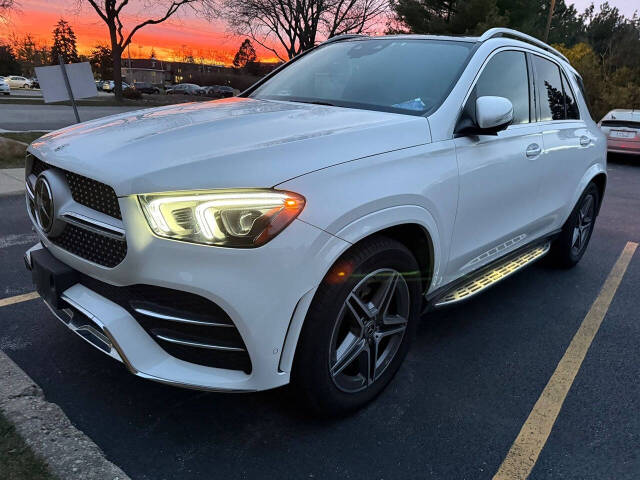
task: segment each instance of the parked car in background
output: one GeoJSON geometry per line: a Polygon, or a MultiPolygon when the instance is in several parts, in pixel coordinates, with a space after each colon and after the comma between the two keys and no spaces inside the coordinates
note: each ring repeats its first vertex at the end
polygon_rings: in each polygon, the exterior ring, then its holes
{"type": "Polygon", "coordinates": [[[205,92],[203,88],[195,84],[185,83],[181,83],[183,84],[178,84],[166,90],[166,94],[173,94],[194,95],[201,95],[205,92]]]}
{"type": "Polygon", "coordinates": [[[5,81],[4,77],[0,77],[0,93],[1,93],[5,95],[10,95],[10,88],[7,82],[5,81]]]}
{"type": "Polygon", "coordinates": [[[21,76],[9,76],[5,78],[11,89],[12,88],[31,88],[32,82],[31,80],[25,77],[21,76]]]}
{"type": "Polygon", "coordinates": [[[606,114],[598,124],[607,137],[607,142],[608,152],[640,155],[640,110],[620,109],[615,109],[606,114]]]}
{"type": "Polygon", "coordinates": [[[95,82],[97,90],[99,91],[103,91],[103,88],[105,81],[101,80],[96,80],[95,82]]]}
{"type": "MultiPolygon", "coordinates": [[[[112,80],[108,81],[104,81],[102,89],[104,91],[112,93],[114,92],[115,84],[116,83],[112,80]]],[[[123,91],[128,88],[131,88],[131,85],[123,81],[122,84],[122,89],[123,91]]]]}
{"type": "Polygon", "coordinates": [[[134,84],[134,88],[140,92],[140,93],[151,94],[158,94],[162,92],[159,88],[148,82],[137,82],[135,83],[134,84]]]}
{"type": "Polygon", "coordinates": [[[235,93],[233,88],[229,86],[214,85],[212,86],[203,87],[205,95],[215,98],[224,98],[233,97],[235,93]]]}

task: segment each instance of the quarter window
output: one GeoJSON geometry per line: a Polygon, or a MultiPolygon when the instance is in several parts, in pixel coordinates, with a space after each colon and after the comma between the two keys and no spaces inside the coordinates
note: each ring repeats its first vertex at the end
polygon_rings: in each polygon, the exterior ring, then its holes
{"type": "Polygon", "coordinates": [[[566,75],[562,72],[562,77],[566,115],[566,119],[579,119],[579,111],[572,91],[566,75]]]}
{"type": "Polygon", "coordinates": [[[497,54],[491,58],[482,72],[465,106],[465,114],[475,119],[475,103],[477,98],[484,96],[499,96],[509,99],[513,105],[514,113],[513,124],[530,123],[530,98],[527,66],[525,53],[516,51],[504,51],[497,54]]]}
{"type": "Polygon", "coordinates": [[[559,120],[563,120],[566,118],[564,96],[559,67],[555,64],[541,57],[533,55],[533,61],[535,68],[535,82],[539,100],[540,108],[540,121],[559,120]]]}

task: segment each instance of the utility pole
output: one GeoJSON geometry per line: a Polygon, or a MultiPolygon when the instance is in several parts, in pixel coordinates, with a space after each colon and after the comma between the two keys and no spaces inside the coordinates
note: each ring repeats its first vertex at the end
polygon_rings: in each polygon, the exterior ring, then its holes
{"type": "Polygon", "coordinates": [[[127,45],[127,49],[129,68],[129,73],[131,77],[129,80],[130,81],[130,85],[134,87],[135,83],[133,76],[134,76],[133,73],[131,63],[130,49],[130,45],[131,44],[127,45]]]}
{"type": "Polygon", "coordinates": [[[556,0],[551,0],[546,26],[543,40],[545,41],[543,42],[548,42],[548,40],[550,29],[552,19],[555,7],[556,0]]]}

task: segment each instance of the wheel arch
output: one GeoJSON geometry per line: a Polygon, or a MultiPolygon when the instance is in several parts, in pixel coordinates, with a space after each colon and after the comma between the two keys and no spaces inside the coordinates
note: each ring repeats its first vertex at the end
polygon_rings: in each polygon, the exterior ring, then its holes
{"type": "MultiPolygon", "coordinates": [[[[376,236],[385,236],[401,243],[409,249],[416,259],[420,267],[423,293],[427,292],[431,286],[440,266],[440,253],[436,225],[432,217],[424,208],[416,206],[405,206],[401,207],[393,207],[365,216],[340,230],[336,236],[349,242],[346,247],[337,253],[325,270],[322,279],[326,277],[342,256],[351,249],[355,248],[364,241],[376,236]],[[413,215],[400,215],[411,211],[413,215]],[[421,220],[417,219],[415,214],[420,214],[421,220]]],[[[317,286],[305,294],[298,302],[294,310],[284,342],[279,363],[279,371],[287,373],[291,372],[298,343],[307,313],[317,290],[317,286]]]]}
{"type": "Polygon", "coordinates": [[[585,189],[591,182],[595,183],[598,188],[600,195],[600,201],[598,205],[598,213],[602,202],[606,186],[607,178],[607,174],[604,166],[600,163],[596,163],[591,166],[583,175],[575,190],[570,203],[566,207],[567,211],[565,213],[562,225],[566,222],[585,189]]]}
{"type": "Polygon", "coordinates": [[[605,172],[601,172],[594,176],[591,181],[597,185],[599,193],[599,200],[597,207],[596,215],[599,214],[600,208],[602,204],[602,200],[603,200],[606,188],[607,180],[607,176],[605,172]]]}

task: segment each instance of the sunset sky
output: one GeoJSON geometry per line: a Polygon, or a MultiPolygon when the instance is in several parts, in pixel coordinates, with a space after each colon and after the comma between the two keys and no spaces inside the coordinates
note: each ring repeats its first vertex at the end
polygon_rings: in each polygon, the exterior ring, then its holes
{"type": "MultiPolygon", "coordinates": [[[[136,33],[130,48],[131,57],[148,56],[153,47],[158,57],[169,60],[179,60],[186,55],[191,55],[197,60],[203,57],[206,62],[229,64],[243,39],[230,34],[222,21],[209,22],[193,13],[187,8],[181,14],[162,24],[147,26],[136,33]]],[[[5,25],[0,25],[0,35],[6,37],[12,32],[19,35],[30,33],[39,41],[51,43],[52,31],[56,22],[62,17],[70,23],[76,34],[80,53],[88,53],[91,47],[99,43],[108,43],[108,33],[105,25],[86,1],[85,6],[78,12],[76,0],[19,0],[20,12],[11,16],[5,25]]],[[[152,2],[148,0],[131,0],[130,5],[125,7],[125,30],[134,25],[141,19],[148,19],[149,9],[144,6],[153,3],[162,4],[162,1],[152,2]]],[[[609,0],[609,3],[619,8],[626,16],[631,17],[636,9],[640,8],[637,0],[609,0]]],[[[255,45],[260,61],[277,61],[272,52],[255,45]]],[[[566,3],[575,3],[578,10],[582,11],[590,4],[591,0],[570,0],[566,3]]],[[[602,1],[596,0],[594,4],[599,5],[602,1]]]]}

